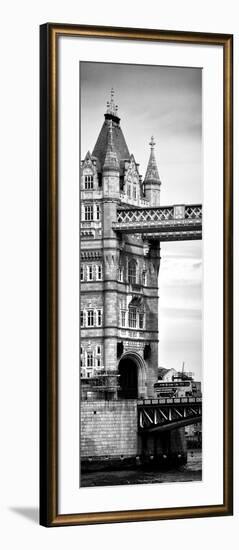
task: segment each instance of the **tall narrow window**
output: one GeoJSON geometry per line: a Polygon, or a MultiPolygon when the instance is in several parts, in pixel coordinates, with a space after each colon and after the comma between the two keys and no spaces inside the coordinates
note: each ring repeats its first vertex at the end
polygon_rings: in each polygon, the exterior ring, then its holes
{"type": "Polygon", "coordinates": [[[136,328],[137,324],[137,315],[136,308],[129,308],[129,327],[132,328],[136,328]]]}
{"type": "Polygon", "coordinates": [[[139,328],[142,329],[144,328],[144,314],[145,313],[141,312],[139,314],[139,328]]]}
{"type": "Polygon", "coordinates": [[[89,265],[88,268],[88,280],[93,280],[93,265],[89,265]]]}
{"type": "Polygon", "coordinates": [[[97,310],[97,324],[98,326],[102,326],[102,310],[97,310]]]}
{"type": "Polygon", "coordinates": [[[127,194],[128,198],[131,198],[131,187],[128,183],[127,188],[127,194]]]}
{"type": "Polygon", "coordinates": [[[123,267],[121,266],[119,266],[119,281],[122,282],[123,282],[123,267]]]}
{"type": "Polygon", "coordinates": [[[128,282],[133,285],[136,284],[136,262],[135,260],[131,260],[128,265],[128,282]]]}
{"type": "Polygon", "coordinates": [[[124,327],[125,327],[126,323],[126,312],[122,310],[121,313],[121,326],[124,327]]]}
{"type": "Polygon", "coordinates": [[[92,310],[88,310],[87,315],[87,325],[90,326],[94,326],[94,311],[92,310]]]}
{"type": "Polygon", "coordinates": [[[87,355],[87,365],[88,369],[89,367],[93,367],[93,354],[92,352],[88,352],[87,355]]]}
{"type": "Polygon", "coordinates": [[[100,220],[100,206],[98,205],[96,205],[96,220],[100,220]]]}
{"type": "Polygon", "coordinates": [[[93,205],[91,206],[92,205],[88,205],[84,207],[85,211],[85,221],[93,221],[93,205]]]}
{"type": "Polygon", "coordinates": [[[93,189],[93,175],[86,175],[85,178],[85,189],[93,189]]]}
{"type": "Polygon", "coordinates": [[[97,279],[100,280],[102,279],[102,266],[100,265],[98,265],[96,271],[97,275],[97,279]]]}
{"type": "Polygon", "coordinates": [[[83,327],[84,325],[84,314],[83,310],[81,310],[80,315],[80,326],[83,327]]]}
{"type": "Polygon", "coordinates": [[[82,265],[80,268],[80,280],[83,281],[84,279],[84,269],[82,265]]]}
{"type": "Polygon", "coordinates": [[[146,271],[143,271],[142,274],[142,285],[145,286],[147,285],[147,280],[146,271]]]}
{"type": "Polygon", "coordinates": [[[137,193],[136,186],[133,186],[133,199],[136,200],[137,198],[137,193]]]}

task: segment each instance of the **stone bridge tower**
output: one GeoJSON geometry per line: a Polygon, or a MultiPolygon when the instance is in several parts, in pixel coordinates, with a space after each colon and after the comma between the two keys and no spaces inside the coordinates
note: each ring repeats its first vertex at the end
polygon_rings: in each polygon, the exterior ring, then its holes
{"type": "Polygon", "coordinates": [[[153,397],[158,367],[158,276],[160,261],[160,248],[159,241],[147,241],[142,234],[119,235],[112,228],[112,223],[116,221],[117,208],[133,208],[137,209],[160,205],[160,191],[161,183],[155,157],[155,143],[152,137],[150,143],[150,156],[144,181],[140,176],[139,165],[129,150],[123,134],[112,89],[101,130],[92,153],[88,152],[81,164],[81,283],[80,287],[81,303],[81,348],[80,352],[81,364],[81,387],[82,399],[131,399],[153,397]]]}

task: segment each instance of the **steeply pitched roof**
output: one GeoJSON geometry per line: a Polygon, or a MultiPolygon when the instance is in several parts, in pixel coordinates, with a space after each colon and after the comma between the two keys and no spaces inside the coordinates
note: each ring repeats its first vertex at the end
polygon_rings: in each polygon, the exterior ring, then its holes
{"type": "MultiPolygon", "coordinates": [[[[114,149],[117,155],[119,163],[124,159],[129,159],[130,155],[123,133],[120,126],[120,123],[114,120],[118,118],[107,114],[105,116],[105,120],[103,124],[99,135],[94,148],[92,155],[98,159],[97,168],[100,173],[104,165],[107,150],[109,129],[110,125],[110,121],[112,121],[112,134],[114,149]]],[[[117,120],[120,121],[120,119],[117,120]]]]}

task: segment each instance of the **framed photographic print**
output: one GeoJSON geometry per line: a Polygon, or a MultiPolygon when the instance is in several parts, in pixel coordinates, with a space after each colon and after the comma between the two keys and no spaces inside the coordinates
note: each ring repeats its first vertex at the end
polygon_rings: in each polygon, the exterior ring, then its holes
{"type": "Polygon", "coordinates": [[[45,24],[40,29],[41,154],[40,163],[41,276],[40,319],[41,342],[40,373],[40,524],[54,526],[196,517],[232,514],[232,130],[232,35],[56,24],[45,24]]]}

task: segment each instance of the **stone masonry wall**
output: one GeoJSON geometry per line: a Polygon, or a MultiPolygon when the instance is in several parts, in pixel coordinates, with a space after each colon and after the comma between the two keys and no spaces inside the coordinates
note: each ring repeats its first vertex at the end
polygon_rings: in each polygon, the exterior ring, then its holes
{"type": "Polygon", "coordinates": [[[94,458],[107,456],[110,457],[132,457],[137,455],[137,406],[135,400],[124,400],[120,401],[82,401],[81,406],[81,458],[94,457],[94,458]]]}

